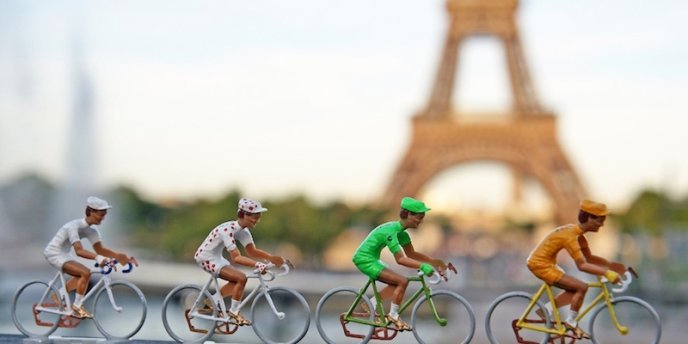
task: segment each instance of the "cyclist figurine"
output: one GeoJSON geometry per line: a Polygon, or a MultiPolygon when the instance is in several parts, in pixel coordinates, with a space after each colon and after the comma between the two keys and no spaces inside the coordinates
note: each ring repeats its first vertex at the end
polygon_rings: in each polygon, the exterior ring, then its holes
{"type": "Polygon", "coordinates": [[[410,326],[400,318],[398,312],[399,306],[402,302],[408,283],[408,279],[387,267],[380,259],[380,253],[386,245],[393,255],[397,263],[410,268],[419,269],[426,275],[431,275],[438,269],[442,275],[448,266],[440,259],[436,259],[415,251],[409,235],[405,230],[409,228],[417,228],[422,222],[426,212],[430,210],[423,202],[409,197],[404,197],[401,201],[401,208],[399,214],[399,220],[385,223],[373,229],[357,249],[352,259],[357,268],[364,274],[373,279],[388,284],[380,292],[382,300],[392,299],[389,313],[385,315],[387,321],[392,322],[399,331],[411,330],[410,326]]]}
{"type": "MultiPolygon", "coordinates": [[[[570,274],[564,272],[556,263],[556,256],[561,249],[565,249],[575,262],[579,270],[596,275],[604,276],[613,283],[618,283],[620,274],[624,273],[626,269],[623,264],[609,261],[603,258],[592,254],[584,234],[591,232],[598,232],[608,214],[607,205],[584,199],[580,204],[580,208],[578,216],[578,224],[570,224],[558,227],[543,238],[527,259],[527,266],[534,275],[548,284],[565,290],[555,297],[556,307],[561,308],[570,304],[570,310],[564,322],[572,329],[579,338],[589,338],[588,334],[582,331],[575,320],[581,307],[588,288],[587,284],[570,274]]],[[[547,303],[546,308],[551,319],[553,305],[547,303]]],[[[537,314],[543,317],[545,314],[537,314]]]]}
{"type": "Polygon", "coordinates": [[[291,266],[291,263],[280,256],[276,256],[257,248],[253,240],[250,230],[254,228],[260,220],[262,212],[268,211],[258,201],[242,198],[238,203],[237,220],[224,222],[216,226],[209,234],[197,250],[194,257],[196,262],[207,272],[208,272],[229,282],[219,290],[223,298],[231,295],[231,305],[229,311],[229,317],[235,320],[239,326],[251,325],[250,321],[239,314],[239,308],[247,280],[246,275],[241,271],[231,266],[230,262],[222,256],[223,248],[229,252],[233,262],[242,265],[256,268],[262,273],[266,273],[267,265],[262,260],[266,260],[277,266],[281,266],[286,263],[291,266]],[[243,256],[237,247],[235,239],[239,241],[244,247],[249,257],[243,256]]]}
{"type": "Polygon", "coordinates": [[[100,233],[97,227],[104,219],[110,206],[107,201],[91,196],[86,200],[85,218],[72,220],[63,225],[44,250],[44,255],[50,265],[73,277],[64,285],[67,291],[76,290],[75,298],[72,309],[78,318],[91,318],[92,314],[83,308],[82,304],[84,296],[87,290],[91,273],[89,268],[77,261],[75,256],[70,253],[70,248],[74,248],[76,255],[83,258],[96,260],[99,266],[104,266],[112,263],[112,258],[124,265],[131,263],[138,267],[137,259],[124,253],[117,252],[103,246],[100,233]],[[87,238],[95,251],[95,253],[85,249],[81,242],[81,238],[87,238]]]}

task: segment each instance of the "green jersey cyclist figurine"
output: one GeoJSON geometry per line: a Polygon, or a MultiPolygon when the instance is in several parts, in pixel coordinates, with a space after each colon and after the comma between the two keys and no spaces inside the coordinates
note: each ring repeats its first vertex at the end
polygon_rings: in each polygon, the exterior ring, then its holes
{"type": "Polygon", "coordinates": [[[427,275],[431,275],[437,270],[443,275],[448,265],[440,259],[436,259],[416,251],[406,230],[410,228],[417,228],[422,222],[426,212],[430,210],[423,202],[410,197],[404,197],[401,201],[398,221],[393,221],[382,224],[373,229],[357,249],[353,257],[353,262],[359,270],[370,278],[388,284],[380,292],[382,300],[391,299],[390,313],[386,314],[387,321],[392,322],[399,331],[406,331],[411,330],[410,326],[399,318],[398,310],[409,282],[407,278],[389,268],[380,259],[381,250],[386,246],[394,256],[396,262],[401,265],[420,270],[427,275]]]}

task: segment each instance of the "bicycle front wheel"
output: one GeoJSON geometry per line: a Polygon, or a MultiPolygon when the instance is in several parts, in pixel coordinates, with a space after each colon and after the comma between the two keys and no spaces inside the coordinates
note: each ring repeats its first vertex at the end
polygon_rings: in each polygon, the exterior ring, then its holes
{"type": "Polygon", "coordinates": [[[65,314],[66,307],[60,298],[59,293],[57,288],[40,281],[34,281],[26,284],[19,289],[14,296],[11,309],[11,313],[14,324],[21,333],[29,337],[47,337],[55,331],[59,324],[61,317],[60,313],[65,314]]]}
{"type": "Polygon", "coordinates": [[[597,308],[592,315],[590,321],[590,334],[595,344],[619,343],[630,344],[640,343],[647,344],[656,344],[660,342],[661,334],[661,323],[658,315],[651,305],[638,298],[630,296],[623,296],[617,298],[612,301],[613,309],[618,321],[625,333],[622,333],[618,330],[610,316],[610,308],[606,305],[597,308]]]}
{"type": "MultiPolygon", "coordinates": [[[[177,342],[203,342],[212,336],[214,332],[216,324],[214,320],[197,317],[193,317],[191,313],[199,313],[199,308],[203,308],[206,302],[209,306],[213,304],[211,295],[206,291],[201,295],[201,287],[196,285],[183,285],[175,288],[168,294],[163,302],[162,309],[162,318],[163,324],[168,334],[177,342]],[[195,303],[197,308],[192,309],[195,303]]],[[[216,317],[217,311],[216,307],[211,307],[206,310],[200,310],[206,316],[216,317]]]]}
{"type": "Polygon", "coordinates": [[[268,344],[279,343],[297,343],[304,337],[308,330],[310,323],[310,310],[306,301],[302,295],[292,289],[284,287],[271,287],[263,292],[259,293],[253,302],[251,309],[252,323],[253,329],[256,334],[263,342],[268,344]]]}
{"type": "Polygon", "coordinates": [[[474,312],[470,304],[461,296],[454,292],[445,290],[433,291],[429,298],[424,296],[415,303],[411,317],[411,324],[415,338],[420,343],[470,343],[475,331],[475,317],[474,312]]]}
{"type": "Polygon", "coordinates": [[[145,320],[147,313],[147,305],[145,297],[139,288],[129,281],[115,281],[111,283],[109,288],[101,288],[97,293],[94,301],[93,310],[93,320],[98,330],[108,339],[128,339],[135,335],[141,328],[145,320]]]}
{"type": "MultiPolygon", "coordinates": [[[[549,341],[549,333],[516,327],[516,323],[532,300],[532,295],[525,292],[508,292],[498,297],[489,307],[485,319],[485,328],[488,339],[491,344],[502,344],[520,342],[528,342],[544,344],[549,341]]],[[[540,327],[544,329],[550,327],[551,322],[544,307],[541,302],[537,301],[531,312],[527,314],[524,320],[532,325],[540,327]],[[537,309],[545,314],[545,319],[540,318],[536,313],[537,309]]]]}
{"type": "MultiPolygon", "coordinates": [[[[317,328],[324,341],[330,344],[361,343],[367,343],[373,335],[374,326],[353,322],[343,319],[350,307],[352,307],[359,292],[357,289],[346,287],[339,287],[329,291],[322,297],[317,306],[315,317],[317,328]]],[[[352,316],[362,321],[373,322],[374,314],[368,310],[374,309],[368,297],[364,295],[353,310],[352,316]],[[360,306],[364,304],[367,306],[360,306]]]]}

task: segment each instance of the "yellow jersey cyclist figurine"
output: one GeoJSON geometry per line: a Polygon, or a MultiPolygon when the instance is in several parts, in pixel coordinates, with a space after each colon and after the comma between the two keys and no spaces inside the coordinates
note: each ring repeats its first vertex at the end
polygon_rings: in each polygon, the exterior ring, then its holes
{"type": "MultiPolygon", "coordinates": [[[[534,275],[548,284],[563,289],[562,293],[558,294],[555,299],[556,307],[561,308],[570,304],[570,310],[565,320],[566,325],[571,327],[580,338],[589,338],[589,335],[582,331],[575,320],[581,307],[588,288],[588,284],[565,272],[556,263],[556,256],[560,250],[565,249],[574,261],[579,270],[596,275],[604,276],[613,283],[618,283],[620,274],[624,274],[626,269],[622,263],[611,262],[604,258],[593,255],[589,247],[588,242],[584,235],[589,232],[597,233],[603,225],[608,214],[608,210],[605,204],[584,199],[580,204],[578,219],[578,224],[570,224],[561,226],[555,229],[542,239],[535,249],[531,252],[527,260],[527,266],[534,275]]],[[[547,303],[546,307],[551,320],[553,305],[547,303]]]]}
{"type": "Polygon", "coordinates": [[[100,233],[97,227],[104,219],[108,211],[111,207],[107,201],[92,196],[87,198],[84,218],[72,220],[63,225],[44,250],[44,255],[50,265],[73,277],[64,285],[67,291],[76,290],[75,298],[72,308],[78,318],[92,318],[92,314],[82,307],[82,301],[87,290],[91,273],[89,268],[77,261],[75,256],[70,253],[70,248],[74,248],[75,255],[87,259],[94,259],[101,267],[111,263],[111,259],[115,259],[120,264],[125,265],[130,262],[138,267],[138,261],[133,257],[112,250],[103,246],[100,233]],[[82,238],[87,238],[95,251],[95,253],[85,249],[81,242],[82,238]]]}
{"type": "Polygon", "coordinates": [[[373,279],[388,284],[379,292],[383,300],[392,298],[390,310],[386,317],[399,331],[411,330],[409,325],[400,319],[398,312],[399,306],[402,302],[408,283],[408,279],[400,274],[388,268],[380,259],[381,250],[386,246],[394,256],[397,263],[410,268],[419,269],[427,275],[432,275],[437,269],[442,275],[448,266],[440,259],[436,259],[415,251],[409,235],[406,231],[409,228],[417,228],[422,222],[426,212],[430,210],[423,202],[410,197],[404,197],[401,201],[401,208],[399,214],[399,220],[385,223],[373,229],[357,249],[353,257],[353,262],[362,273],[373,279]]]}
{"type": "Polygon", "coordinates": [[[223,248],[228,251],[234,263],[258,269],[261,273],[265,273],[267,265],[261,261],[252,258],[269,261],[279,267],[286,263],[291,266],[290,262],[279,256],[273,255],[256,247],[250,229],[254,228],[260,220],[262,213],[268,210],[262,206],[260,202],[249,199],[241,198],[238,203],[237,220],[224,222],[216,226],[209,234],[197,250],[194,257],[196,262],[207,272],[223,279],[229,282],[220,291],[223,298],[231,295],[231,304],[228,315],[235,320],[238,325],[251,325],[250,321],[239,314],[239,308],[247,281],[246,275],[241,271],[231,266],[230,262],[222,256],[223,248]],[[242,256],[236,245],[236,239],[243,245],[249,257],[242,256]]]}

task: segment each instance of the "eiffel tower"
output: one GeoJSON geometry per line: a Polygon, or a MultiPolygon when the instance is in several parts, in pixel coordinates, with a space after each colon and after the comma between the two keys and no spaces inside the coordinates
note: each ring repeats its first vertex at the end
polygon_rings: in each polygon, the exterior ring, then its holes
{"type": "Polygon", "coordinates": [[[543,109],[537,99],[528,71],[515,20],[518,4],[518,0],[447,0],[446,7],[449,17],[449,24],[439,66],[430,98],[425,108],[412,117],[412,132],[410,145],[398,166],[381,200],[385,206],[396,206],[401,197],[416,195],[429,180],[443,170],[464,163],[479,160],[490,160],[504,163],[509,166],[514,176],[514,196],[519,197],[523,177],[532,176],[541,183],[554,205],[554,220],[563,223],[575,221],[579,201],[586,194],[582,184],[558,142],[555,116],[543,109]],[[475,121],[465,120],[475,114],[458,113],[454,110],[451,97],[454,90],[460,47],[466,39],[481,35],[495,36],[503,45],[507,61],[513,102],[510,109],[496,121],[475,121]]]}

